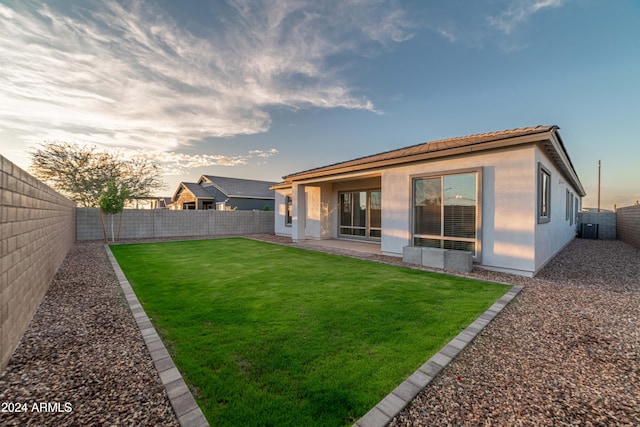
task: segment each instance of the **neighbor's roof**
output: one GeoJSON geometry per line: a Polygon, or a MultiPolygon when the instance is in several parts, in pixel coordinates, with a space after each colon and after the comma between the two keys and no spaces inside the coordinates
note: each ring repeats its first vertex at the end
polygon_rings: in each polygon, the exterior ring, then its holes
{"type": "Polygon", "coordinates": [[[204,175],[199,179],[198,184],[204,183],[208,183],[213,185],[227,197],[243,198],[275,199],[274,190],[268,189],[273,185],[277,184],[276,182],[245,179],[224,177],[208,175],[204,175]]]}
{"type": "Polygon", "coordinates": [[[172,200],[176,201],[182,187],[186,188],[190,192],[198,199],[214,199],[214,197],[205,189],[196,183],[181,182],[172,199],[172,200]]]}
{"type": "Polygon", "coordinates": [[[584,191],[558,133],[558,126],[539,126],[513,129],[495,132],[432,141],[359,158],[299,172],[284,176],[282,185],[296,181],[323,176],[328,176],[414,162],[427,160],[432,158],[469,153],[478,151],[527,143],[546,141],[550,144],[543,144],[559,169],[573,181],[578,191],[584,191]],[[558,141],[554,146],[552,140],[558,141]]]}

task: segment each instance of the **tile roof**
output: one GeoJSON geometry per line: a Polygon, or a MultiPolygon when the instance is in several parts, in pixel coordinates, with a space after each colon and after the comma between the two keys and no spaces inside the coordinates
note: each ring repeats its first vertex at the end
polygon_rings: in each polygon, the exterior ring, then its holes
{"type": "Polygon", "coordinates": [[[287,175],[282,178],[289,182],[305,175],[313,174],[313,175],[325,173],[329,175],[335,171],[348,169],[359,170],[366,169],[368,165],[379,162],[396,160],[424,154],[432,153],[464,147],[471,147],[478,144],[498,141],[520,137],[552,132],[557,130],[558,126],[536,126],[499,131],[445,139],[428,142],[363,157],[303,171],[287,175]]]}
{"type": "Polygon", "coordinates": [[[270,190],[269,187],[278,183],[275,182],[254,180],[246,179],[223,177],[208,175],[203,175],[199,182],[203,182],[203,178],[214,186],[228,197],[250,198],[273,199],[275,198],[274,190],[270,190]]]}

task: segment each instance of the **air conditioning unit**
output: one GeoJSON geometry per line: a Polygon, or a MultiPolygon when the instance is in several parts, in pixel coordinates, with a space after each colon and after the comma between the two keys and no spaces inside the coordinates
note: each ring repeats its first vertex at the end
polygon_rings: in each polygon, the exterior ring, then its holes
{"type": "Polygon", "coordinates": [[[584,239],[598,239],[598,228],[599,224],[589,223],[582,223],[581,226],[581,237],[584,239]]]}

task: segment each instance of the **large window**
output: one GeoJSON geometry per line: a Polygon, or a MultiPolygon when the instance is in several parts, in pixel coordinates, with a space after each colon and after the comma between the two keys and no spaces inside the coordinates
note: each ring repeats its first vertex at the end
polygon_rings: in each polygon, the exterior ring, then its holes
{"type": "Polygon", "coordinates": [[[474,172],[415,178],[413,182],[413,245],[471,251],[475,255],[477,251],[478,209],[478,172],[474,172]]]}
{"type": "Polygon", "coordinates": [[[538,166],[538,223],[550,222],[551,188],[551,172],[539,163],[538,166]]]}
{"type": "Polygon", "coordinates": [[[340,193],[340,213],[339,234],[343,236],[354,236],[366,238],[379,239],[381,236],[381,190],[374,190],[372,191],[364,191],[340,193]]]}

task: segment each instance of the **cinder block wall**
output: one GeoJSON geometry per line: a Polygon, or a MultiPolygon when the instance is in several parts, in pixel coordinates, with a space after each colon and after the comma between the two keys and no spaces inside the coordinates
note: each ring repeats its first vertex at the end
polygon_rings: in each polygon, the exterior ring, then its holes
{"type": "Polygon", "coordinates": [[[4,369],[46,292],[54,275],[75,240],[75,203],[67,199],[24,171],[0,155],[0,367],[0,372],[4,369]]]}
{"type": "MultiPolygon", "coordinates": [[[[274,211],[226,211],[204,210],[168,210],[164,209],[146,210],[125,209],[122,215],[122,224],[120,232],[120,239],[205,236],[226,235],[238,235],[274,232],[274,211]]],[[[77,237],[78,241],[87,240],[98,240],[103,239],[103,232],[98,208],[77,208],[77,237]]],[[[110,241],[111,229],[111,216],[105,216],[106,231],[110,241]]],[[[115,214],[114,219],[115,234],[117,234],[119,215],[115,214]]]]}
{"type": "Polygon", "coordinates": [[[640,249],[640,206],[636,206],[617,208],[617,238],[639,249],[640,249]]]}
{"type": "MultiPolygon", "coordinates": [[[[578,227],[581,227],[581,224],[585,223],[598,224],[598,239],[616,240],[616,213],[612,212],[580,212],[578,215],[578,227]]],[[[580,229],[578,229],[579,233],[580,229]]]]}

